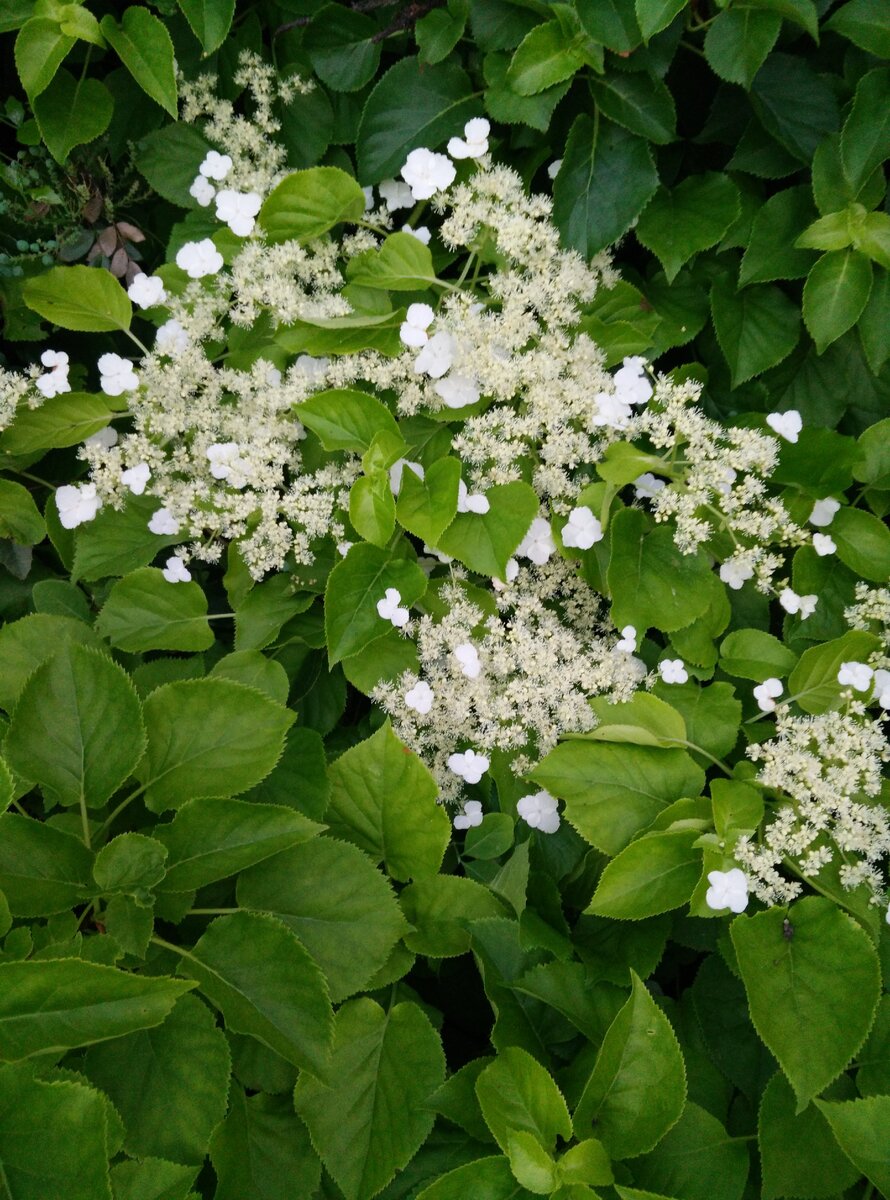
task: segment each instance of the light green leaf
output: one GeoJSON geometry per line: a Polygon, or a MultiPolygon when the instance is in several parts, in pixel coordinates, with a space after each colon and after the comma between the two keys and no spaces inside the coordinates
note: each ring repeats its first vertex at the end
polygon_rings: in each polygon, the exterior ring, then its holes
{"type": "Polygon", "coordinates": [[[37,451],[76,445],[108,425],[116,414],[110,407],[110,398],[77,392],[73,392],[45,399],[37,409],[22,408],[0,437],[0,448],[11,455],[27,455],[37,451]]]}
{"type": "Polygon", "coordinates": [[[294,1113],[290,1097],[262,1093],[246,1096],[242,1088],[233,1086],[228,1116],[214,1133],[209,1151],[217,1178],[216,1200],[288,1200],[315,1195],[320,1181],[322,1166],[313,1149],[305,1126],[294,1113]]]}
{"type": "Polygon", "coordinates": [[[387,721],[377,732],[339,756],[329,769],[331,795],[325,818],[332,834],[353,842],[379,862],[393,878],[403,881],[437,873],[450,839],[450,822],[444,808],[436,803],[437,785],[422,761],[396,737],[387,721]]]}
{"type": "Polygon", "coordinates": [[[102,650],[102,644],[87,624],[78,619],[41,613],[30,615],[0,627],[0,706],[10,713],[29,678],[38,667],[55,653],[63,643],[75,643],[102,650]]]}
{"type": "Polygon", "coordinates": [[[165,872],[166,848],[154,838],[135,832],[126,832],[114,838],[99,850],[93,868],[93,875],[100,890],[106,894],[117,892],[131,893],[153,888],[163,879],[165,872]]]}
{"type": "Polygon", "coordinates": [[[509,1159],[505,1156],[490,1156],[466,1163],[441,1175],[417,1194],[417,1200],[465,1200],[469,1195],[479,1200],[528,1200],[530,1194],[518,1184],[511,1170],[509,1159]]]}
{"type": "Polygon", "coordinates": [[[100,27],[102,33],[141,88],[176,120],[178,115],[177,94],[173,45],[166,27],[159,17],[142,7],[132,6],[124,11],[120,24],[109,14],[101,18],[100,27]]]}
{"type": "Polygon", "coordinates": [[[131,302],[119,281],[106,270],[79,266],[57,266],[26,281],[22,291],[26,305],[41,316],[65,329],[80,332],[116,331],[129,329],[132,316],[131,302]]]}
{"type": "Polygon", "coordinates": [[[87,77],[76,78],[63,68],[55,76],[50,84],[33,102],[34,114],[43,140],[56,162],[61,165],[65,164],[72,149],[76,146],[91,142],[106,131],[113,115],[114,101],[108,88],[101,81],[87,77]]]}
{"type": "Polygon", "coordinates": [[[217,662],[209,673],[213,677],[226,678],[261,691],[271,699],[282,704],[286,704],[290,688],[290,682],[285,669],[280,662],[265,656],[258,650],[245,650],[241,649],[225,656],[217,662]]]}
{"type": "Polygon", "coordinates": [[[492,1134],[503,1151],[507,1152],[511,1134],[520,1130],[530,1133],[543,1148],[551,1152],[555,1149],[557,1136],[569,1141],[572,1134],[572,1125],[565,1099],[548,1071],[525,1050],[512,1046],[503,1049],[496,1059],[481,1072],[476,1082],[475,1091],[484,1117],[492,1134]]]}
{"type": "Polygon", "coordinates": [[[423,1107],[425,1100],[444,1081],[445,1065],[440,1040],[423,1011],[413,1003],[399,1003],[386,1012],[370,998],[349,1001],[338,1010],[329,1086],[302,1075],[293,1094],[296,1111],[309,1128],[312,1141],[347,1200],[363,1200],[379,1191],[413,1156],[433,1127],[434,1115],[423,1107]]]}
{"type": "Polygon", "coordinates": [[[614,1159],[622,1159],[645,1153],[653,1148],[681,1116],[686,1100],[686,1076],[683,1055],[671,1026],[636,973],[632,971],[632,994],[610,1026],[601,1046],[592,1072],[573,1115],[575,1135],[581,1139],[593,1130],[614,1159]]]}
{"type": "Polygon", "coordinates": [[[596,891],[586,911],[615,919],[639,920],[677,908],[689,900],[701,875],[702,853],[695,845],[701,830],[685,828],[647,834],[631,843],[608,864],[602,874],[596,891]]]}
{"type": "Polygon", "coordinates": [[[534,95],[569,78],[586,63],[586,56],[575,38],[568,38],[558,20],[551,20],[536,27],[528,33],[514,54],[506,78],[507,84],[521,96],[534,95]]]}
{"type": "Polygon", "coordinates": [[[886,1194],[890,1189],[890,1148],[885,1132],[890,1121],[890,1095],[880,1095],[839,1103],[816,1100],[816,1105],[827,1120],[844,1153],[881,1193],[886,1194]]]}
{"type": "Polygon", "coordinates": [[[376,606],[390,587],[398,590],[402,607],[413,605],[426,592],[427,578],[416,562],[406,558],[394,556],[394,552],[363,543],[353,546],[343,560],[336,565],[329,575],[325,595],[325,625],[330,666],[360,651],[392,629],[390,621],[380,617],[376,606]]]}
{"type": "Polygon", "coordinates": [[[273,769],[282,751],[286,733],[296,715],[253,689],[223,678],[207,678],[169,683],[152,691],[144,703],[144,719],[149,742],[137,775],[146,787],[145,804],[154,812],[181,807],[186,801],[203,797],[227,797],[255,786],[273,769]]]}
{"type": "Polygon", "coordinates": [[[508,1138],[507,1151],[512,1172],[515,1178],[522,1186],[539,1195],[552,1195],[558,1181],[558,1174],[556,1165],[552,1157],[542,1146],[532,1133],[520,1130],[509,1134],[508,1138]]]}
{"type": "Polygon", "coordinates": [[[749,89],[759,69],[777,41],[782,22],[779,13],[760,10],[747,5],[734,5],[717,13],[707,30],[704,45],[704,53],[709,66],[722,79],[749,89]]]}
{"type": "Polygon", "coordinates": [[[450,875],[437,875],[418,880],[401,891],[399,901],[408,920],[415,930],[403,938],[407,947],[417,953],[434,958],[453,957],[467,952],[470,947],[471,937],[467,922],[489,917],[503,917],[506,911],[504,905],[489,889],[469,878],[450,875]]]}
{"type": "Polygon", "coordinates": [[[312,20],[303,35],[303,49],[308,56],[314,72],[322,82],[335,91],[353,92],[363,88],[373,78],[379,64],[381,51],[380,41],[373,39],[379,28],[374,20],[363,11],[353,10],[329,3],[314,12],[312,20]]]}
{"type": "Polygon", "coordinates": [[[890,577],[890,531],[885,523],[870,513],[860,509],[844,506],[836,515],[831,525],[830,533],[836,543],[838,558],[863,578],[878,583],[885,583],[890,577]]]}
{"type": "Polygon", "coordinates": [[[347,272],[351,283],[362,286],[390,291],[421,291],[437,279],[430,249],[410,233],[396,232],[386,237],[379,250],[370,252],[353,260],[355,267],[347,272]]]}
{"type": "Polygon", "coordinates": [[[797,655],[773,635],[757,629],[739,629],[732,632],[722,641],[720,649],[720,666],[727,674],[761,683],[769,677],[784,678],[797,664],[797,655]]]}
{"type": "Polygon", "coordinates": [[[31,676],[19,698],[3,749],[13,769],[25,778],[41,784],[57,804],[72,805],[83,801],[90,807],[101,807],[131,774],[143,752],[145,740],[139,700],[127,674],[106,655],[69,642],[31,676]]]}
{"type": "Polygon", "coordinates": [[[360,453],[367,451],[374,437],[380,433],[386,433],[399,438],[398,426],[386,406],[368,393],[350,389],[330,389],[315,394],[295,408],[295,413],[303,424],[318,436],[325,450],[348,450],[360,453]]]}
{"type": "Polygon", "coordinates": [[[633,1163],[634,1181],[642,1190],[623,1188],[616,1189],[627,1200],[661,1200],[665,1197],[681,1197],[685,1200],[741,1200],[749,1170],[749,1159],[745,1143],[731,1138],[722,1124],[706,1110],[689,1101],[680,1118],[653,1150],[633,1163]]]}
{"type": "Polygon", "coordinates": [[[714,283],[711,292],[711,302],[714,325],[718,341],[732,373],[732,387],[737,386],[780,362],[790,354],[798,342],[800,329],[799,308],[777,287],[765,284],[752,286],[736,291],[728,281],[714,283]]]}
{"type": "Polygon", "coordinates": [[[60,23],[47,17],[33,17],[22,25],[15,42],[15,64],[23,87],[31,102],[48,87],[59,67],[75,43],[76,39],[62,32],[60,23]]]}
{"type": "Polygon", "coordinates": [[[29,917],[46,916],[65,911],[89,898],[95,891],[92,875],[93,855],[78,838],[36,820],[16,814],[0,814],[0,890],[5,894],[12,915],[29,917]]]}
{"type": "Polygon", "coordinates": [[[741,916],[732,923],[731,933],[755,1029],[779,1062],[796,1093],[799,1112],[839,1075],[867,1037],[880,995],[880,969],[876,951],[864,930],[829,900],[812,895],[795,903],[790,909],[775,907],[750,917],[741,916]],[[784,936],[783,922],[787,915],[795,931],[791,941],[784,936]]]}
{"type": "Polygon", "coordinates": [[[286,176],[267,197],[256,220],[271,242],[281,242],[292,239],[303,242],[318,238],[340,222],[358,220],[364,212],[364,195],[356,180],[338,167],[312,167],[286,176]]]}
{"type": "Polygon", "coordinates": [[[817,352],[821,354],[828,346],[854,325],[864,310],[872,287],[873,269],[869,258],[854,249],[824,253],[810,271],[803,292],[803,317],[808,331],[815,341],[817,352]]]}
{"type": "Polygon", "coordinates": [[[686,740],[686,727],[683,718],[671,705],[646,692],[637,691],[629,702],[613,703],[604,697],[596,697],[589,701],[599,723],[590,736],[593,741],[622,742],[652,746],[663,746],[686,740]]]}
{"type": "Polygon", "coordinates": [[[190,982],[159,976],[137,976],[109,967],[72,958],[40,961],[0,963],[0,1060],[15,1060],[50,1052],[56,1053],[114,1038],[160,1024],[181,995],[193,986],[190,982]]]}
{"type": "Polygon", "coordinates": [[[855,1184],[860,1173],[841,1150],[822,1112],[813,1104],[797,1115],[794,1092],[782,1073],[777,1071],[764,1089],[759,1110],[759,1148],[762,1168],[764,1200],[776,1200],[784,1196],[840,1194],[855,1184]],[[794,1154],[788,1153],[793,1145],[794,1154]]]}
{"type": "Polygon", "coordinates": [[[850,210],[846,209],[819,218],[810,224],[797,239],[795,245],[800,247],[824,251],[844,249],[851,244],[853,235],[851,229],[850,210]]]}
{"type": "Polygon", "coordinates": [[[170,584],[160,569],[147,567],[131,572],[113,586],[96,622],[97,630],[116,647],[131,652],[154,650],[194,651],[207,649],[214,642],[214,635],[206,618],[207,600],[200,586],[194,582],[170,584]]]}
{"type": "Polygon", "coordinates": [[[608,854],[617,855],[638,834],[647,828],[663,809],[681,797],[700,795],[705,775],[685,751],[572,740],[557,746],[531,771],[531,777],[554,795],[566,801],[565,817],[583,837],[608,854]]]}
{"type": "Polygon", "coordinates": [[[201,43],[205,55],[210,55],[221,47],[229,32],[235,8],[235,0],[177,0],[178,5],[195,35],[201,43]]]}
{"type": "Polygon", "coordinates": [[[539,500],[533,488],[527,483],[517,481],[488,489],[485,494],[489,502],[489,511],[483,514],[469,513],[457,514],[439,540],[437,548],[461,561],[474,572],[504,579],[507,561],[523,539],[538,510],[539,500]]]}
{"type": "Polygon", "coordinates": [[[338,1002],[362,988],[384,964],[407,926],[389,884],[358,849],[325,836],[294,848],[240,875],[237,888],[238,903],[247,909],[268,912],[288,926],[304,944],[327,977],[333,1001],[338,1002]]]}
{"type": "Polygon", "coordinates": [[[668,283],[673,282],[681,267],[698,252],[716,244],[739,215],[740,204],[738,188],[728,176],[713,171],[707,174],[688,176],[672,191],[665,189],[656,194],[643,211],[635,228],[636,237],[656,255],[664,267],[668,283]]]}
{"type": "Polygon", "coordinates": [[[181,1163],[202,1163],[214,1128],[225,1115],[231,1064],[230,1053],[224,1033],[217,1027],[213,1013],[194,995],[181,997],[163,1023],[89,1049],[84,1068],[88,1079],[108,1095],[123,1119],[126,1131],[125,1151],[140,1158],[151,1156],[181,1163]]]}
{"type": "Polygon", "coordinates": [[[228,1029],[255,1038],[293,1064],[313,1074],[324,1074],[329,1060],[332,1026],[332,1012],[324,978],[315,962],[291,931],[270,916],[240,911],[214,920],[190,952],[181,948],[180,972],[196,980],[201,991],[222,1013],[228,1029]]]}
{"type": "Polygon", "coordinates": [[[381,548],[385,547],[392,536],[395,525],[395,503],[387,471],[378,469],[357,478],[353,484],[349,496],[349,516],[351,524],[361,538],[381,548]]]}
{"type": "Polygon", "coordinates": [[[235,874],[314,837],[324,828],[293,809],[281,806],[230,799],[192,799],[178,810],[172,822],[155,826],[152,834],[168,851],[165,890],[186,891],[197,889],[235,874]]]}
{"type": "Polygon", "coordinates": [[[867,631],[851,630],[840,637],[812,647],[804,652],[789,678],[788,689],[804,712],[817,715],[839,705],[842,686],[837,679],[838,672],[843,662],[848,661],[864,662],[879,646],[879,639],[867,631]]]}
{"type": "Polygon", "coordinates": [[[396,508],[396,515],[401,525],[429,545],[436,546],[444,532],[454,519],[456,513],[461,472],[461,463],[455,458],[448,456],[436,461],[426,472],[423,480],[410,468],[403,470],[396,508]]]}

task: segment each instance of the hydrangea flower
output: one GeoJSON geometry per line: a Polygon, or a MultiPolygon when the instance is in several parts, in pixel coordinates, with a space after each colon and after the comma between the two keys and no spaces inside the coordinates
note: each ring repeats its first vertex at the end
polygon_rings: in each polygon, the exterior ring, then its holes
{"type": "Polygon", "coordinates": [[[211,444],[206,451],[206,456],[210,464],[210,473],[215,479],[226,480],[234,487],[244,487],[251,470],[249,463],[240,456],[240,445],[236,442],[211,444]]]}
{"type": "Polygon", "coordinates": [[[381,198],[391,212],[404,208],[411,208],[414,204],[414,198],[410,184],[394,179],[383,180],[378,186],[381,198]]]}
{"type": "Polygon", "coordinates": [[[630,356],[624,358],[622,364],[613,377],[616,394],[623,403],[633,406],[643,404],[652,396],[654,390],[651,381],[646,373],[647,362],[642,356],[630,356]]]}
{"type": "Polygon", "coordinates": [[[666,485],[665,481],[657,477],[653,474],[648,472],[643,474],[633,481],[634,491],[636,499],[652,499],[659,491],[663,490],[666,485]]]}
{"type": "Polygon", "coordinates": [[[407,223],[402,226],[401,231],[413,237],[425,245],[429,245],[431,238],[431,232],[427,226],[421,226],[413,227],[407,223]]]}
{"type": "Polygon", "coordinates": [[[170,583],[189,582],[192,577],[190,572],[186,567],[182,558],[178,556],[172,556],[167,559],[165,567],[162,570],[163,577],[170,583]]]}
{"type": "Polygon", "coordinates": [[[860,692],[870,691],[874,673],[872,668],[862,662],[850,661],[842,663],[837,675],[837,681],[842,686],[851,687],[860,692]]]}
{"type": "Polygon", "coordinates": [[[189,189],[189,193],[197,202],[202,207],[208,207],[216,194],[216,190],[205,175],[199,174],[193,181],[189,189]]]}
{"type": "Polygon", "coordinates": [[[127,290],[128,297],[142,310],[166,302],[167,294],[163,284],[163,280],[158,276],[149,276],[140,271],[134,278],[127,290]]]}
{"type": "Polygon", "coordinates": [[[877,669],[874,673],[874,698],[882,709],[890,709],[890,671],[883,669],[877,669]]]}
{"type": "Polygon", "coordinates": [[[67,529],[73,529],[94,519],[103,502],[98,496],[95,484],[85,484],[77,486],[67,485],[56,488],[55,496],[56,504],[62,526],[67,529]]]}
{"type": "Polygon", "coordinates": [[[799,595],[789,588],[784,588],[779,596],[780,605],[790,614],[798,614],[802,620],[807,619],[815,610],[818,598],[815,594],[799,595]]]}
{"type": "Polygon", "coordinates": [[[179,353],[188,347],[190,339],[180,322],[174,318],[171,318],[158,328],[155,340],[155,345],[158,351],[171,355],[179,353]]]}
{"type": "Polygon", "coordinates": [[[434,698],[434,692],[426,681],[420,680],[416,685],[405,693],[405,703],[407,707],[422,715],[428,714],[431,710],[434,698]]]}
{"type": "Polygon", "coordinates": [[[47,349],[41,355],[41,363],[50,370],[36,379],[35,385],[44,397],[48,399],[60,394],[66,393],[71,391],[68,378],[69,366],[69,358],[67,353],[47,349]]]}
{"type": "Polygon", "coordinates": [[[407,308],[406,317],[400,328],[400,338],[403,344],[410,347],[422,347],[429,341],[428,328],[435,318],[434,310],[428,305],[424,303],[413,303],[407,308]]]}
{"type": "Polygon", "coordinates": [[[481,802],[473,800],[469,800],[464,803],[462,811],[455,816],[453,820],[453,824],[456,829],[463,830],[481,825],[483,819],[483,815],[481,802]]]}
{"type": "Polygon", "coordinates": [[[458,481],[458,490],[457,513],[471,513],[483,515],[490,511],[490,502],[484,494],[478,493],[470,493],[467,486],[462,479],[458,481]]]}
{"type": "Polygon", "coordinates": [[[727,872],[716,870],[708,873],[709,887],[705,896],[706,903],[711,909],[720,910],[728,908],[735,914],[743,912],[748,905],[748,881],[743,871],[738,868],[733,868],[727,872]]]}
{"type": "Polygon", "coordinates": [[[685,684],[688,680],[688,673],[682,659],[665,659],[658,663],[658,667],[659,673],[664,683],[669,684],[685,684]]]}
{"type": "Polygon", "coordinates": [[[97,363],[100,374],[100,386],[102,391],[109,396],[117,396],[126,391],[135,390],[139,385],[139,380],[136,374],[131,361],[113,353],[107,353],[100,356],[97,363]]]}
{"type": "Polygon", "coordinates": [[[425,374],[435,379],[441,378],[452,367],[457,351],[457,344],[453,335],[446,330],[440,330],[427,341],[414,361],[414,371],[425,374]]]}
{"type": "Polygon", "coordinates": [[[440,397],[448,408],[455,409],[462,408],[477,402],[481,394],[475,378],[460,374],[454,373],[434,383],[434,390],[440,397]]]}
{"type": "Polygon", "coordinates": [[[617,429],[625,428],[632,415],[630,405],[616,393],[599,392],[595,397],[597,408],[596,412],[592,419],[592,424],[617,429]]]}
{"type": "Polygon", "coordinates": [[[199,167],[199,174],[204,177],[218,182],[224,180],[232,169],[233,161],[229,155],[220,153],[214,150],[210,150],[205,157],[199,167]]]}
{"type": "Polygon", "coordinates": [[[584,550],[588,549],[603,538],[602,525],[588,506],[580,506],[573,509],[569,516],[567,524],[562,528],[562,539],[565,546],[578,548],[584,550]]]}
{"type": "Polygon", "coordinates": [[[810,523],[819,527],[825,527],[831,523],[835,515],[842,505],[832,497],[826,497],[815,502],[811,513],[808,519],[810,523]]]}
{"type": "Polygon", "coordinates": [[[462,753],[453,753],[448,757],[447,762],[449,769],[464,780],[468,784],[477,784],[490,766],[489,758],[483,754],[476,754],[471,748],[462,753]]]}
{"type": "Polygon", "coordinates": [[[753,687],[753,694],[760,710],[765,713],[774,711],[776,706],[775,701],[784,691],[782,683],[778,678],[771,677],[764,680],[760,685],[753,687]]]}
{"type": "Polygon", "coordinates": [[[731,559],[721,565],[719,571],[719,577],[727,586],[734,590],[740,590],[746,581],[754,577],[754,569],[747,561],[736,559],[731,559]]]}
{"type": "Polygon", "coordinates": [[[627,625],[621,629],[621,638],[616,645],[617,650],[627,653],[633,653],[636,649],[637,629],[632,625],[627,625]]]}
{"type": "Polygon", "coordinates": [[[381,619],[389,620],[395,628],[402,628],[407,624],[410,618],[409,609],[400,606],[401,598],[400,592],[394,588],[387,588],[384,597],[376,603],[377,612],[381,619]]]}
{"type": "Polygon", "coordinates": [[[389,470],[390,487],[394,496],[398,496],[401,488],[403,472],[406,467],[413,471],[420,480],[424,480],[425,474],[423,466],[419,463],[399,457],[389,470]]]}
{"type": "Polygon", "coordinates": [[[798,411],[793,409],[785,412],[774,412],[766,415],[766,423],[779,435],[791,443],[796,443],[803,426],[802,418],[798,411]]]}
{"type": "Polygon", "coordinates": [[[195,279],[217,274],[221,269],[224,262],[223,257],[210,238],[205,238],[199,241],[187,242],[177,252],[175,262],[190,278],[195,279]]]}
{"type": "Polygon", "coordinates": [[[84,445],[91,448],[97,448],[109,449],[116,445],[119,439],[118,432],[114,427],[109,425],[84,440],[84,445]]]}
{"type": "Polygon", "coordinates": [[[482,666],[476,647],[471,643],[462,643],[455,647],[453,654],[460,665],[461,672],[468,678],[475,679],[481,674],[482,666]]]}
{"type": "Polygon", "coordinates": [[[534,518],[527,532],[514,553],[520,557],[526,557],[537,565],[542,565],[547,562],[556,549],[549,522],[543,518],[534,518]]]}
{"type": "Polygon", "coordinates": [[[562,165],[563,160],[560,158],[552,161],[547,168],[547,173],[548,177],[551,181],[555,179],[562,165]]]}
{"type": "Polygon", "coordinates": [[[239,237],[246,237],[253,231],[256,217],[262,205],[262,197],[254,192],[244,193],[228,189],[218,191],[216,198],[216,214],[219,219],[227,224],[230,230],[239,237]]]}
{"type": "Polygon", "coordinates": [[[830,535],[818,533],[813,535],[812,541],[813,547],[817,555],[822,556],[826,556],[835,553],[837,549],[836,544],[830,535]]]}
{"type": "Polygon", "coordinates": [[[435,153],[425,148],[418,148],[411,151],[401,171],[402,177],[410,187],[414,201],[429,199],[437,192],[448,188],[456,176],[456,169],[450,159],[444,155],[435,153]]]}
{"type": "Polygon", "coordinates": [[[484,118],[478,117],[468,120],[464,127],[464,138],[452,137],[449,141],[447,147],[448,152],[454,159],[463,159],[467,158],[478,159],[487,153],[489,148],[488,139],[490,131],[490,122],[484,118]]]}
{"type": "Polygon", "coordinates": [[[323,378],[330,365],[330,360],[326,357],[315,357],[305,354],[301,354],[296,359],[293,369],[306,376],[313,383],[320,382],[323,378]]]}
{"type": "Polygon", "coordinates": [[[150,466],[145,462],[141,462],[135,466],[121,472],[121,481],[134,495],[142,495],[144,492],[151,475],[150,466]]]}
{"type": "Polygon", "coordinates": [[[176,536],[180,530],[179,523],[167,507],[160,507],[153,515],[148,523],[149,530],[155,534],[167,536],[176,536]]]}
{"type": "Polygon", "coordinates": [[[554,833],[559,828],[560,818],[557,809],[558,801],[544,789],[536,793],[523,796],[517,803],[517,812],[525,820],[527,824],[543,833],[554,833]]]}

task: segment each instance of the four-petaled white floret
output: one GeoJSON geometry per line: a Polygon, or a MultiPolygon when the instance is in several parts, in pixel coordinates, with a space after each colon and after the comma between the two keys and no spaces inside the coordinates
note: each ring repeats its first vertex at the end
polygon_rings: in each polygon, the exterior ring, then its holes
{"type": "Polygon", "coordinates": [[[735,914],[743,912],[748,905],[748,881],[743,871],[738,868],[733,868],[727,872],[716,870],[709,872],[707,877],[710,885],[705,894],[706,903],[711,909],[720,910],[728,908],[735,914]]]}
{"type": "Polygon", "coordinates": [[[192,577],[182,558],[178,556],[172,556],[167,559],[165,566],[162,570],[162,574],[167,581],[171,583],[189,582],[192,577]]]}
{"type": "Polygon", "coordinates": [[[845,687],[851,687],[860,692],[865,692],[871,689],[874,673],[873,669],[866,664],[856,661],[846,661],[841,663],[837,676],[838,683],[845,687]]]}
{"type": "Polygon", "coordinates": [[[253,191],[245,193],[225,188],[216,194],[216,215],[221,221],[225,222],[233,233],[241,237],[246,237],[253,231],[256,217],[262,205],[262,197],[253,191]]]}
{"type": "Polygon", "coordinates": [[[517,812],[526,822],[531,827],[543,833],[554,833],[559,828],[560,818],[557,810],[558,804],[557,800],[544,789],[536,793],[523,796],[517,803],[517,812]]]}
{"type": "Polygon", "coordinates": [[[410,187],[415,201],[429,199],[436,193],[449,187],[456,177],[456,168],[447,156],[435,153],[425,148],[416,148],[410,152],[401,171],[402,177],[410,187]]]}
{"type": "Polygon", "coordinates": [[[478,783],[491,764],[489,758],[483,754],[477,754],[472,749],[468,749],[464,752],[451,754],[446,761],[450,770],[463,779],[465,783],[472,784],[478,783]]]}
{"type": "Polygon", "coordinates": [[[423,347],[429,340],[428,328],[436,316],[432,307],[424,303],[413,303],[407,308],[406,317],[400,328],[400,338],[403,344],[410,347],[423,347]]]}
{"type": "Polygon", "coordinates": [[[131,361],[113,353],[107,353],[100,356],[97,363],[100,374],[100,387],[105,394],[116,397],[126,391],[135,390],[139,385],[139,380],[131,361]]]}
{"type": "Polygon", "coordinates": [[[388,620],[397,628],[402,628],[409,622],[410,614],[408,608],[400,606],[401,598],[400,592],[394,588],[387,588],[384,597],[376,603],[377,612],[381,619],[388,620]]]}
{"type": "Polygon", "coordinates": [[[556,549],[549,522],[543,518],[534,518],[527,532],[514,553],[520,557],[526,557],[537,565],[542,565],[547,562],[556,549]]]}
{"type": "Polygon", "coordinates": [[[780,436],[791,443],[796,443],[803,426],[802,418],[799,412],[793,409],[783,412],[774,412],[766,415],[766,423],[780,436]]]}
{"type": "Polygon", "coordinates": [[[221,269],[224,262],[223,257],[210,238],[204,238],[199,241],[187,242],[178,251],[175,259],[176,263],[190,278],[195,279],[217,274],[221,269]]]}
{"type": "Polygon", "coordinates": [[[664,659],[659,662],[658,669],[663,682],[667,684],[685,684],[688,680],[688,673],[682,659],[664,659]]]}
{"type": "Polygon", "coordinates": [[[163,280],[158,276],[149,276],[140,271],[134,278],[127,290],[128,298],[140,308],[145,309],[164,303],[167,299],[167,294],[163,284],[163,280]]]}
{"type": "Polygon", "coordinates": [[[580,506],[573,509],[569,516],[567,524],[562,528],[562,536],[563,544],[568,547],[574,547],[584,550],[591,548],[595,543],[603,539],[603,530],[600,522],[588,506],[580,506]]]}

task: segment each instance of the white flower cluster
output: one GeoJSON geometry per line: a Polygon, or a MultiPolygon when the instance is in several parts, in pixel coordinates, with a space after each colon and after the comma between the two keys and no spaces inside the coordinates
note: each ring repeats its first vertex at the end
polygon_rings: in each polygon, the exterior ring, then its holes
{"type": "MultiPolygon", "coordinates": [[[[880,800],[882,764],[890,760],[890,749],[878,723],[865,718],[862,704],[854,701],[843,711],[831,711],[816,716],[798,717],[779,711],[776,737],[748,748],[749,757],[760,764],[757,782],[777,793],[778,805],[760,840],[742,836],[733,852],[749,878],[752,892],[766,904],[786,904],[802,892],[801,884],[780,872],[782,865],[800,877],[818,880],[820,871],[831,865],[843,887],[849,890],[865,885],[870,891],[873,904],[886,904],[885,870],[890,853],[890,814],[880,800]]],[[[866,680],[860,664],[850,663],[840,669],[845,679],[872,687],[872,673],[866,680]]]]}

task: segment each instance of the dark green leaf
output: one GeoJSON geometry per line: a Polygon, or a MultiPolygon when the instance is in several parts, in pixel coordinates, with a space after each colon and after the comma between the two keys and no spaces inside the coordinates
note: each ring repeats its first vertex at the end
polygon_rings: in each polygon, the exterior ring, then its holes
{"type": "Polygon", "coordinates": [[[767,284],[752,286],[736,291],[728,281],[714,283],[711,293],[712,316],[718,341],[732,373],[732,386],[736,387],[785,359],[798,343],[800,328],[799,308],[778,288],[767,284]]]}
{"type": "Polygon", "coordinates": [[[90,897],[95,891],[92,875],[93,855],[78,838],[36,820],[15,814],[0,814],[0,890],[4,894],[13,915],[32,917],[62,912],[90,897]]]}
{"type": "Polygon", "coordinates": [[[739,190],[728,176],[713,172],[687,177],[672,192],[665,189],[656,194],[644,210],[635,228],[637,238],[657,255],[663,266],[668,283],[673,282],[683,264],[699,252],[717,243],[739,215],[739,190]]]}
{"type": "Polygon", "coordinates": [[[316,12],[303,37],[303,49],[308,55],[314,72],[322,82],[336,91],[351,92],[361,89],[373,78],[380,60],[380,42],[372,40],[377,28],[375,22],[362,12],[348,9],[335,4],[329,4],[316,12]]]}
{"type": "MultiPolygon", "coordinates": [[[[645,73],[634,72],[623,74],[615,73],[591,79],[590,86],[596,103],[605,115],[630,131],[658,144],[665,144],[676,139],[676,112],[673,99],[664,83],[645,73]]],[[[599,6],[591,6],[584,11],[597,12],[599,6]]]]}
{"type": "Polygon", "coordinates": [[[759,69],[777,41],[782,22],[778,13],[761,10],[744,5],[735,5],[717,14],[707,31],[704,44],[705,57],[713,71],[723,79],[749,89],[759,69]]]}
{"type": "Polygon", "coordinates": [[[796,279],[805,276],[813,263],[812,252],[794,248],[794,242],[798,234],[813,218],[814,214],[809,189],[803,186],[786,189],[771,197],[759,210],[754,221],[739,273],[740,286],[782,279],[796,279]]]}
{"type": "Polygon", "coordinates": [[[101,32],[119,56],[124,65],[144,91],[176,120],[178,115],[176,82],[173,45],[166,27],[161,19],[144,8],[133,6],[124,11],[120,24],[108,14],[100,20],[101,32]]]}
{"type": "Polygon", "coordinates": [[[290,1098],[259,1093],[248,1097],[240,1087],[233,1087],[228,1116],[215,1132],[211,1144],[210,1155],[217,1177],[216,1200],[288,1200],[315,1195],[321,1176],[321,1164],[311,1145],[306,1127],[294,1114],[290,1098]]]}
{"type": "Polygon", "coordinates": [[[235,8],[235,0],[177,0],[180,9],[187,20],[193,32],[202,45],[205,55],[209,55],[221,47],[230,29],[235,8]]]}
{"type": "Polygon", "coordinates": [[[93,141],[105,132],[111,120],[114,104],[111,93],[102,82],[88,77],[76,79],[69,71],[63,69],[58,71],[51,83],[33,102],[35,116],[44,142],[57,163],[64,166],[73,147],[93,141]]]}

